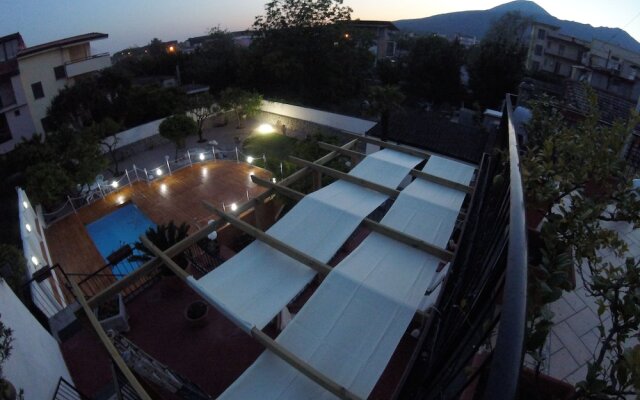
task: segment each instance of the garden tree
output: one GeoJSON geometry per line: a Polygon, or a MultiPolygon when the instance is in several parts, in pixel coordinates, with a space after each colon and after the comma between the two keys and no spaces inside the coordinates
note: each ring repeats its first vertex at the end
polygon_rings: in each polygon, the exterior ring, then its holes
{"type": "Polygon", "coordinates": [[[26,190],[30,195],[32,202],[39,203],[47,210],[52,211],[54,207],[60,203],[69,192],[73,185],[73,182],[66,170],[60,164],[53,162],[41,162],[26,169],[26,190]]]}
{"type": "Polygon", "coordinates": [[[175,144],[175,158],[177,161],[178,155],[178,149],[181,149],[185,147],[185,141],[188,136],[197,133],[197,126],[193,119],[183,114],[177,114],[167,118],[159,125],[159,132],[161,136],[171,141],[175,144]]]}
{"type": "Polygon", "coordinates": [[[402,63],[395,60],[388,59],[384,59],[378,61],[376,65],[376,73],[380,82],[384,85],[397,85],[402,78],[404,72],[402,63]]]}
{"type": "Polygon", "coordinates": [[[188,112],[194,117],[197,127],[197,131],[199,138],[198,142],[203,142],[207,141],[203,137],[203,125],[206,119],[217,114],[220,110],[219,106],[214,102],[214,98],[208,92],[188,97],[187,106],[188,112]]]}
{"type": "Polygon", "coordinates": [[[107,117],[119,121],[123,121],[128,108],[127,99],[131,86],[131,80],[125,72],[114,68],[107,68],[98,74],[78,80],[73,86],[68,86],[63,89],[54,97],[48,110],[48,116],[55,127],[70,126],[78,130],[100,121],[107,117]]]}
{"type": "Polygon", "coordinates": [[[523,179],[528,215],[537,214],[544,219],[541,226],[540,256],[538,260],[530,260],[527,350],[537,358],[541,358],[541,348],[552,325],[553,313],[544,306],[562,296],[562,291],[570,289],[567,276],[576,268],[584,283],[585,290],[598,304],[600,344],[588,366],[587,376],[577,386],[576,398],[622,398],[640,388],[640,345],[630,348],[627,341],[637,333],[640,323],[640,259],[624,258],[629,247],[612,228],[611,223],[623,221],[635,229],[640,221],[640,196],[632,187],[622,154],[625,145],[638,121],[637,115],[625,122],[618,121],[611,126],[600,125],[595,96],[591,97],[591,112],[575,124],[569,124],[556,105],[547,98],[540,100],[533,109],[533,116],[526,128],[528,136],[526,153],[522,160],[523,179]],[[617,257],[602,258],[608,252],[617,257]]]}
{"type": "Polygon", "coordinates": [[[256,17],[253,27],[255,34],[250,49],[249,59],[245,64],[242,74],[251,85],[271,95],[293,97],[314,105],[333,105],[345,99],[357,96],[364,87],[364,80],[373,66],[373,55],[368,51],[369,41],[357,30],[351,31],[345,22],[349,21],[352,10],[342,4],[342,0],[274,0],[266,3],[264,15],[256,17]]]}
{"type": "MultiPolygon", "coordinates": [[[[173,220],[166,224],[162,224],[146,229],[145,234],[150,241],[159,249],[164,251],[181,241],[187,237],[190,226],[184,222],[177,226],[173,220]]],[[[157,256],[140,241],[136,241],[133,246],[135,252],[127,260],[134,262],[147,262],[157,256]]],[[[181,268],[186,268],[188,263],[183,252],[172,258],[181,268]]],[[[169,268],[164,265],[163,270],[163,275],[174,276],[169,268]]]]}
{"type": "Polygon", "coordinates": [[[26,263],[22,253],[19,249],[14,246],[7,244],[0,244],[0,269],[2,272],[2,279],[4,279],[16,295],[20,297],[22,294],[22,287],[25,280],[26,268],[26,263]]]}
{"type": "Polygon", "coordinates": [[[262,96],[254,92],[250,92],[236,88],[227,88],[220,93],[220,99],[219,104],[223,111],[233,111],[237,120],[237,128],[241,128],[241,120],[243,116],[252,116],[259,110],[262,103],[262,96]]]}
{"type": "Polygon", "coordinates": [[[515,91],[524,74],[524,63],[526,56],[526,46],[524,40],[525,32],[530,23],[530,19],[522,16],[519,12],[508,12],[494,22],[480,44],[470,52],[468,61],[469,71],[469,84],[478,102],[484,107],[497,107],[504,98],[504,94],[515,91]]]}
{"type": "Polygon", "coordinates": [[[247,50],[240,46],[236,46],[233,37],[229,32],[216,28],[212,28],[209,32],[207,40],[203,43],[202,47],[197,49],[195,53],[184,57],[183,66],[183,81],[201,83],[209,86],[211,91],[215,93],[220,91],[229,86],[234,86],[238,84],[238,72],[241,68],[240,65],[247,50]]]}
{"type": "Polygon", "coordinates": [[[115,170],[111,171],[114,176],[120,176],[119,165],[119,161],[116,155],[116,148],[119,141],[117,136],[114,136],[123,129],[120,125],[110,118],[105,118],[103,121],[96,123],[85,129],[85,132],[90,135],[99,139],[99,142],[102,148],[106,149],[110,156],[114,169],[115,170]]]}
{"type": "Polygon", "coordinates": [[[398,86],[384,85],[386,86],[374,86],[370,88],[368,98],[369,105],[367,111],[369,114],[378,116],[381,128],[381,140],[387,140],[389,129],[389,124],[392,113],[401,110],[401,104],[405,98],[398,86]]]}
{"type": "Polygon", "coordinates": [[[438,103],[457,100],[462,92],[460,77],[460,70],[464,62],[462,46],[457,41],[451,42],[439,36],[434,35],[417,39],[413,45],[408,57],[407,88],[418,96],[438,103]]]}
{"type": "Polygon", "coordinates": [[[186,97],[184,93],[174,88],[163,88],[151,86],[142,86],[140,87],[132,87],[127,97],[127,110],[123,120],[123,125],[129,128],[155,120],[166,117],[174,113],[184,111],[186,106],[186,97]]]}

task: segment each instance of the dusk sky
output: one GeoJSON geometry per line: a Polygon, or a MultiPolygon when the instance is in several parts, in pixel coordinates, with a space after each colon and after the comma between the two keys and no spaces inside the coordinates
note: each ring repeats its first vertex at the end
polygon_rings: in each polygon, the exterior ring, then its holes
{"type": "MultiPolygon", "coordinates": [[[[249,28],[255,16],[263,13],[265,0],[107,0],[0,0],[0,36],[20,31],[28,46],[88,32],[101,32],[109,34],[109,39],[93,43],[95,50],[114,52],[130,46],[147,44],[154,36],[164,40],[184,40],[189,37],[203,35],[212,27],[219,26],[230,31],[249,28]]],[[[634,0],[537,0],[538,4],[556,17],[593,25],[622,28],[640,42],[640,1],[634,0]]],[[[353,8],[352,18],[390,20],[417,18],[448,12],[491,8],[507,1],[493,0],[460,0],[438,1],[416,0],[346,0],[345,4],[353,8]]]]}

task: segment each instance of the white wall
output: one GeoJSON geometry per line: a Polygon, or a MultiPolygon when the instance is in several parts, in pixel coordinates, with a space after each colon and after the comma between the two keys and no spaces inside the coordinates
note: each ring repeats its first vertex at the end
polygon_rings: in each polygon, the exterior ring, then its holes
{"type": "Polygon", "coordinates": [[[376,125],[376,122],[334,113],[282,103],[263,101],[261,108],[262,111],[311,122],[339,130],[343,130],[354,133],[360,134],[364,134],[376,125]]]}
{"type": "MultiPolygon", "coordinates": [[[[118,133],[114,136],[118,139],[115,148],[118,149],[128,145],[156,135],[159,133],[159,126],[165,118],[152,121],[118,133]]],[[[112,136],[105,139],[105,142],[110,144],[114,142],[115,138],[112,136]]],[[[103,152],[108,152],[108,148],[103,145],[103,152]]]]}
{"type": "Polygon", "coordinates": [[[11,355],[3,366],[4,375],[18,390],[22,388],[25,393],[25,399],[51,399],[61,376],[69,382],[73,382],[57,342],[38,322],[12,291],[5,282],[0,281],[0,313],[2,322],[13,330],[13,349],[11,355]]]}

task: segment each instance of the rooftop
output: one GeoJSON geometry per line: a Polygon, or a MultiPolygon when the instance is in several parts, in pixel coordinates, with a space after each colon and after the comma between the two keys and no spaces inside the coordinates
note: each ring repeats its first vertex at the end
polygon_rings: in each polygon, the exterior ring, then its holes
{"type": "Polygon", "coordinates": [[[108,34],[92,32],[93,33],[88,33],[70,37],[57,40],[34,46],[25,48],[18,53],[18,58],[22,58],[43,52],[58,48],[65,47],[81,43],[108,38],[108,34]]]}

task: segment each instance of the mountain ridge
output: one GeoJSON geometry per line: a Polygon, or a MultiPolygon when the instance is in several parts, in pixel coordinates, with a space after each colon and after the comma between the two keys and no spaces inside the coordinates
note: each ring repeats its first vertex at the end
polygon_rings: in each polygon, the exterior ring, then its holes
{"type": "Polygon", "coordinates": [[[472,10],[441,14],[423,18],[399,20],[393,22],[400,30],[418,33],[438,33],[450,35],[460,34],[482,38],[493,22],[509,11],[519,11],[525,16],[531,17],[536,21],[560,27],[560,33],[587,41],[596,39],[611,43],[631,51],[640,53],[640,43],[621,28],[598,27],[573,21],[563,20],[555,17],[533,1],[523,0],[517,0],[502,4],[487,10],[472,10]]]}

